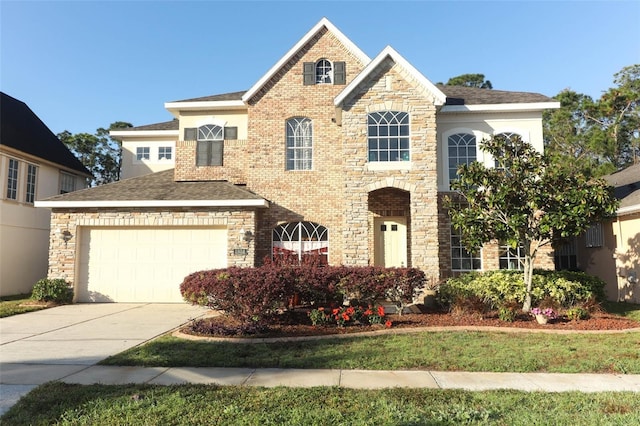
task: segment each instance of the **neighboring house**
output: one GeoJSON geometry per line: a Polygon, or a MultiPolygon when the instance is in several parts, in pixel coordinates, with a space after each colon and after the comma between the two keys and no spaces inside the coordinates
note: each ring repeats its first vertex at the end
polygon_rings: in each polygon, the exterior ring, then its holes
{"type": "MultiPolygon", "coordinates": [[[[477,148],[480,141],[495,134],[517,134],[542,151],[542,111],[560,104],[541,94],[434,85],[391,47],[386,47],[372,60],[326,19],[322,19],[247,91],[165,103],[175,121],[111,132],[126,146],[122,175],[135,177],[96,188],[46,199],[37,205],[52,209],[52,227],[68,230],[73,237],[67,244],[52,238],[50,276],[62,277],[74,283],[78,301],[182,301],[177,288],[186,274],[199,270],[233,266],[253,266],[274,253],[319,254],[330,264],[402,266],[420,267],[431,277],[443,277],[469,270],[517,266],[520,252],[493,244],[473,255],[464,250],[451,228],[442,203],[458,164],[478,160],[491,167],[495,160],[477,148]],[[171,168],[149,175],[162,147],[172,147],[171,168]]],[[[552,259],[545,257],[541,266],[552,267],[552,259]]]]}
{"type": "Polygon", "coordinates": [[[605,292],[609,300],[640,303],[640,163],[627,168],[605,177],[609,184],[615,187],[615,195],[620,201],[620,205],[614,219],[593,225],[584,235],[576,239],[575,246],[577,268],[590,274],[598,276],[606,282],[605,292]]]}
{"type": "Polygon", "coordinates": [[[50,212],[44,209],[34,208],[34,201],[43,198],[84,188],[90,173],[80,162],[31,110],[26,104],[0,91],[0,295],[4,296],[30,292],[36,281],[47,276],[50,230],[50,212]]]}

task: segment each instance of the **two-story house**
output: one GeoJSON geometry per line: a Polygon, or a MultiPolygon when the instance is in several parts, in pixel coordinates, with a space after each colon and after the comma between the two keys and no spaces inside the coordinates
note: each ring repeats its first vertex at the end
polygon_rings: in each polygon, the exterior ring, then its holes
{"type": "Polygon", "coordinates": [[[422,268],[429,276],[442,277],[464,271],[507,267],[517,264],[518,251],[491,244],[477,253],[468,253],[452,231],[442,201],[458,164],[478,160],[492,167],[494,160],[477,148],[481,140],[495,134],[517,134],[542,151],[542,111],[560,106],[550,98],[539,94],[435,85],[391,47],[386,47],[372,60],[330,22],[323,18],[248,90],[166,103],[165,107],[174,117],[173,121],[111,132],[123,141],[123,175],[132,178],[88,190],[51,198],[38,205],[52,209],[52,228],[68,230],[74,238],[65,242],[51,236],[50,275],[73,281],[78,301],[181,301],[178,287],[184,276],[198,270],[234,266],[254,266],[273,253],[320,254],[329,264],[406,266],[422,268]]]}
{"type": "Polygon", "coordinates": [[[50,228],[50,211],[34,208],[34,201],[58,194],[71,192],[86,187],[91,174],[82,164],[48,128],[26,104],[0,91],[0,292],[1,296],[29,293],[36,281],[47,276],[50,228]]]}

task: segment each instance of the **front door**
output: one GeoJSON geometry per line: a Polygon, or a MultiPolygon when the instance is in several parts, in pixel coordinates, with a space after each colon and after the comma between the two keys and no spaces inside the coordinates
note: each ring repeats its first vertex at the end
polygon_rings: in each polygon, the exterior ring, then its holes
{"type": "Polygon", "coordinates": [[[380,217],[374,219],[374,236],[375,240],[374,255],[375,266],[394,267],[407,267],[407,243],[406,218],[402,217],[380,217]]]}

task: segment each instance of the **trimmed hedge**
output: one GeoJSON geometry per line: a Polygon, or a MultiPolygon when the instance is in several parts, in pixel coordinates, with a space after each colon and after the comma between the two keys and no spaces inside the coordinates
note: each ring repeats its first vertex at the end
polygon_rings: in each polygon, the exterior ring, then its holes
{"type": "Polygon", "coordinates": [[[279,260],[266,262],[263,266],[252,268],[240,268],[236,267],[196,272],[188,275],[180,286],[181,294],[186,301],[219,310],[245,320],[258,320],[288,306],[288,301],[293,295],[297,295],[301,303],[314,306],[341,305],[346,298],[353,303],[374,304],[377,299],[388,299],[393,301],[400,307],[411,302],[417,291],[425,282],[425,275],[421,270],[410,268],[353,267],[321,265],[319,261],[311,259],[300,264],[279,260]]]}
{"type": "MultiPolygon", "coordinates": [[[[471,272],[448,280],[440,286],[438,300],[444,306],[453,306],[458,302],[465,299],[475,298],[480,299],[488,309],[496,309],[508,303],[513,302],[523,303],[525,296],[525,288],[522,271],[497,270],[484,272],[471,272]]],[[[560,306],[568,308],[590,300],[603,301],[605,297],[604,291],[605,283],[600,279],[581,272],[536,270],[533,277],[532,292],[532,302],[534,306],[545,300],[550,299],[560,306]]]]}
{"type": "Polygon", "coordinates": [[[62,278],[54,279],[43,278],[36,282],[32,290],[31,298],[34,300],[46,302],[53,302],[63,304],[71,303],[73,299],[73,288],[62,278]]]}

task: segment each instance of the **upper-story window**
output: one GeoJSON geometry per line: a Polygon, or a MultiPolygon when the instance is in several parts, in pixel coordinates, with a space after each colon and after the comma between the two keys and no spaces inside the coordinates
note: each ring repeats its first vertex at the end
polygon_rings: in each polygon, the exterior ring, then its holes
{"type": "Polygon", "coordinates": [[[168,147],[164,146],[166,147],[159,147],[158,150],[158,160],[171,160],[172,156],[172,147],[168,147]]]}
{"type": "Polygon", "coordinates": [[[333,69],[332,65],[330,61],[326,59],[321,59],[316,63],[315,70],[316,80],[316,84],[333,84],[333,69]]]}
{"type": "MultiPolygon", "coordinates": [[[[520,137],[522,136],[517,133],[513,132],[504,132],[496,135],[497,137],[504,138],[507,144],[511,144],[514,138],[522,138],[520,137]]],[[[504,168],[500,163],[499,159],[495,158],[495,168],[498,169],[504,169],[504,168]]]]}
{"type": "Polygon", "coordinates": [[[450,183],[457,179],[457,170],[460,165],[464,164],[468,165],[477,160],[476,145],[476,139],[473,134],[463,133],[459,133],[448,136],[448,159],[449,183],[450,183]]]}
{"type": "Polygon", "coordinates": [[[313,135],[312,122],[309,118],[297,117],[287,120],[286,125],[286,170],[312,170],[313,145],[313,135]]]}
{"type": "Polygon", "coordinates": [[[148,147],[137,147],[136,150],[136,159],[137,161],[148,160],[150,159],[150,148],[148,147]]]}
{"type": "Polygon", "coordinates": [[[27,177],[27,184],[26,189],[25,202],[30,203],[34,203],[36,190],[37,166],[32,164],[28,164],[27,177]]]}
{"type": "Polygon", "coordinates": [[[208,124],[197,128],[197,145],[196,166],[222,166],[223,162],[224,128],[218,125],[208,124]]]}
{"type": "Polygon", "coordinates": [[[410,139],[409,114],[405,112],[391,111],[382,111],[368,114],[368,158],[370,162],[383,162],[406,161],[410,161],[410,139]]]}
{"type": "Polygon", "coordinates": [[[325,58],[322,58],[315,62],[307,62],[303,63],[303,84],[308,85],[327,84],[342,85],[346,85],[346,63],[342,61],[331,61],[325,58]]]}
{"type": "Polygon", "coordinates": [[[7,180],[7,190],[6,195],[7,199],[17,200],[18,176],[19,164],[18,160],[13,159],[9,159],[8,175],[7,180]]]}
{"type": "Polygon", "coordinates": [[[63,194],[75,191],[76,187],[75,185],[76,179],[74,175],[64,172],[60,172],[60,194],[63,194]]]}

